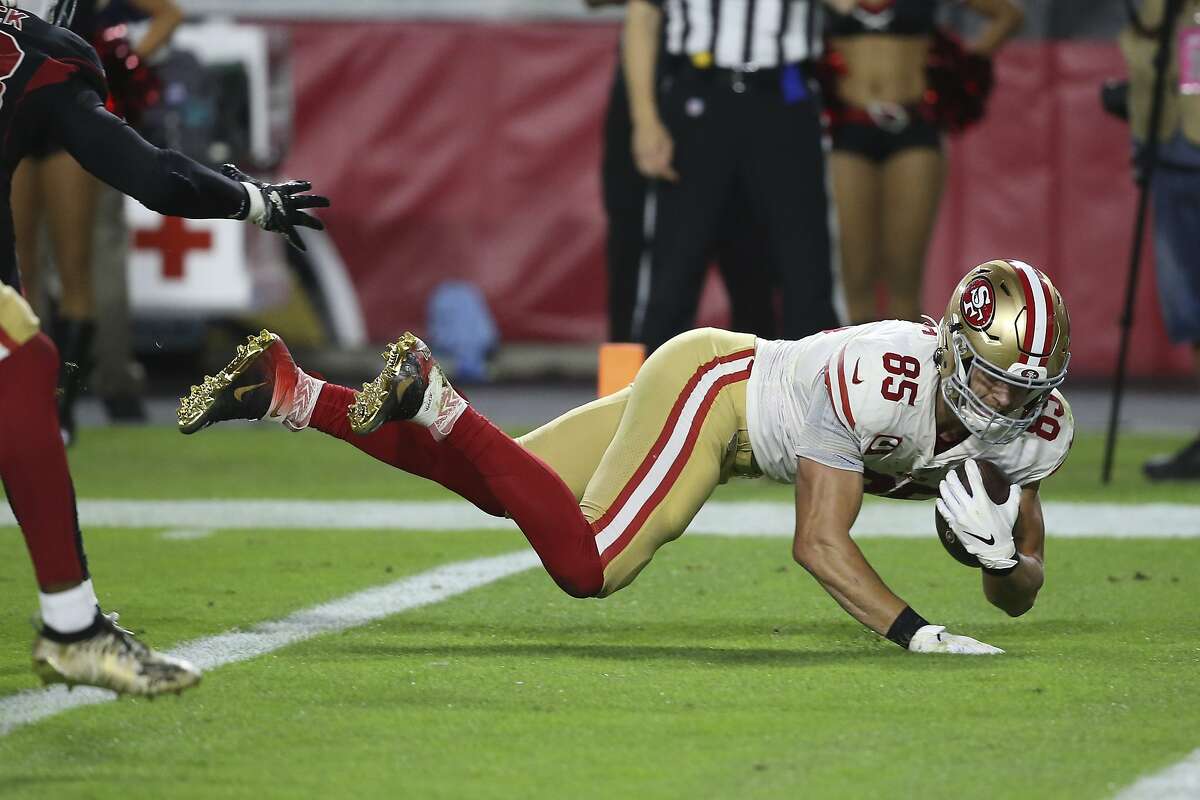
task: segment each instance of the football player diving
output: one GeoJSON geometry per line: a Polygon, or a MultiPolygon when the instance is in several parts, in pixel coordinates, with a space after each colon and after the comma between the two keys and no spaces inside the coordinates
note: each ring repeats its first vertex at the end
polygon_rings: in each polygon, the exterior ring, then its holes
{"type": "Polygon", "coordinates": [[[252,179],[228,164],[219,174],[178,153],[152,147],[121,120],[105,111],[106,82],[99,58],[91,46],[66,29],[74,10],[75,0],[0,0],[0,175],[2,179],[0,232],[0,478],[29,550],[40,591],[41,625],[33,644],[33,666],[44,681],[94,685],[125,693],[148,695],[185,689],[199,681],[200,673],[188,663],[155,652],[117,624],[117,614],[102,614],[92,585],[78,525],[73,488],[60,431],[55,395],[60,356],[20,291],[9,192],[13,170],[34,145],[45,138],[56,140],[89,172],[161,214],[187,217],[241,219],[282,234],[301,247],[295,225],[321,229],[321,223],[300,209],[328,206],[327,198],[310,194],[307,182],[268,184],[252,179]]]}
{"type": "Polygon", "coordinates": [[[557,584],[574,597],[604,597],[631,583],[662,545],[679,537],[717,485],[732,476],[760,476],[796,484],[793,556],[853,618],[911,652],[993,654],[1002,650],[930,623],[888,588],[849,535],[865,493],[897,499],[939,498],[938,509],[963,545],[982,565],[982,588],[989,602],[1015,617],[1032,607],[1043,581],[1044,531],[1038,491],[1040,481],[1062,465],[1071,444],[1074,420],[1059,392],[1069,361],[1069,321],[1061,295],[1046,275],[1024,262],[995,260],[972,269],[955,288],[941,322],[884,321],[828,331],[797,341],[770,341],[714,328],[677,335],[648,358],[629,387],[573,410],[516,440],[496,428],[453,389],[427,347],[410,333],[387,347],[383,372],[359,391],[323,382],[297,368],[282,340],[268,331],[252,336],[222,373],[207,377],[180,402],[179,425],[184,434],[233,418],[276,420],[294,431],[312,426],[402,470],[439,482],[489,513],[514,519],[557,584]],[[989,499],[973,459],[983,457],[997,466],[1015,482],[1002,506],[989,499]],[[949,472],[966,461],[967,486],[949,472]]]}

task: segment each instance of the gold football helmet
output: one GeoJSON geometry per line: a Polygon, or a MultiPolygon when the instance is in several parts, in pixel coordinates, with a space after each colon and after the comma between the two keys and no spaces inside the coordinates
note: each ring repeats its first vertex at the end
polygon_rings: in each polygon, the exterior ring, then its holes
{"type": "Polygon", "coordinates": [[[1038,419],[1050,392],[1065,380],[1069,359],[1070,322],[1061,294],[1045,274],[1020,260],[993,260],[971,269],[954,290],[938,330],[939,344],[935,359],[939,369],[943,398],[970,433],[995,446],[1013,441],[1038,419]],[[1019,401],[1016,407],[1007,411],[990,406],[970,388],[975,370],[981,371],[989,382],[1002,381],[1010,385],[1019,401]]]}

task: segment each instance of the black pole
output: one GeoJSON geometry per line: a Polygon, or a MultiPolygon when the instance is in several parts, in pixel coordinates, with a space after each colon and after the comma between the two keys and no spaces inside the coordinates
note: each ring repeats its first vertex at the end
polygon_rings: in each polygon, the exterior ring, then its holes
{"type": "Polygon", "coordinates": [[[1134,304],[1139,275],[1145,224],[1153,175],[1158,163],[1159,136],[1166,75],[1170,60],[1173,31],[1182,6],[1182,0],[1166,0],[1164,15],[1158,34],[1158,48],[1154,59],[1155,77],[1146,141],[1138,159],[1140,166],[1136,173],[1136,180],[1139,186],[1139,194],[1134,226],[1124,310],[1120,320],[1121,334],[1102,472],[1102,483],[1106,484],[1110,482],[1122,394],[1124,388],[1128,345],[1134,318],[1134,304]]]}

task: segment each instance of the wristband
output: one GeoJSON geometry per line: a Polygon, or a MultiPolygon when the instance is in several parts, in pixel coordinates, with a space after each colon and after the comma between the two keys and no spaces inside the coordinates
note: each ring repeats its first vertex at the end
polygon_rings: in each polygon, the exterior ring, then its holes
{"type": "Polygon", "coordinates": [[[930,624],[910,607],[906,606],[899,614],[886,633],[886,638],[907,650],[913,635],[921,628],[930,624]]]}
{"type": "Polygon", "coordinates": [[[251,192],[248,184],[242,183],[243,190],[245,192],[237,211],[229,215],[228,219],[241,220],[246,220],[249,214],[251,206],[251,192]]]}
{"type": "Polygon", "coordinates": [[[239,218],[261,226],[266,210],[261,189],[253,183],[243,181],[242,184],[247,193],[246,203],[244,207],[245,214],[239,218]]]}

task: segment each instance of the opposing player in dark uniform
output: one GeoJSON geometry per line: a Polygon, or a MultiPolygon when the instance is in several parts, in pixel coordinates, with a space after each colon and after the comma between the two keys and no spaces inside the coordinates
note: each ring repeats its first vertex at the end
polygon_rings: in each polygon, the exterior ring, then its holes
{"type": "Polygon", "coordinates": [[[155,652],[116,624],[116,614],[102,614],[90,581],[57,414],[55,396],[59,358],[53,342],[38,330],[38,321],[20,292],[9,193],[14,168],[33,146],[47,139],[60,143],[89,172],[161,214],[186,217],[242,219],[286,236],[296,246],[303,247],[294,226],[322,229],[321,223],[300,209],[328,206],[327,198],[305,193],[312,187],[305,181],[271,185],[252,179],[229,164],[219,174],[175,152],[153,147],[105,108],[106,82],[95,50],[64,27],[70,22],[75,0],[32,3],[0,0],[0,217],[0,476],[30,552],[39,586],[43,625],[32,646],[34,668],[44,681],[94,685],[125,693],[150,695],[181,690],[197,683],[201,675],[191,664],[155,652]]]}

